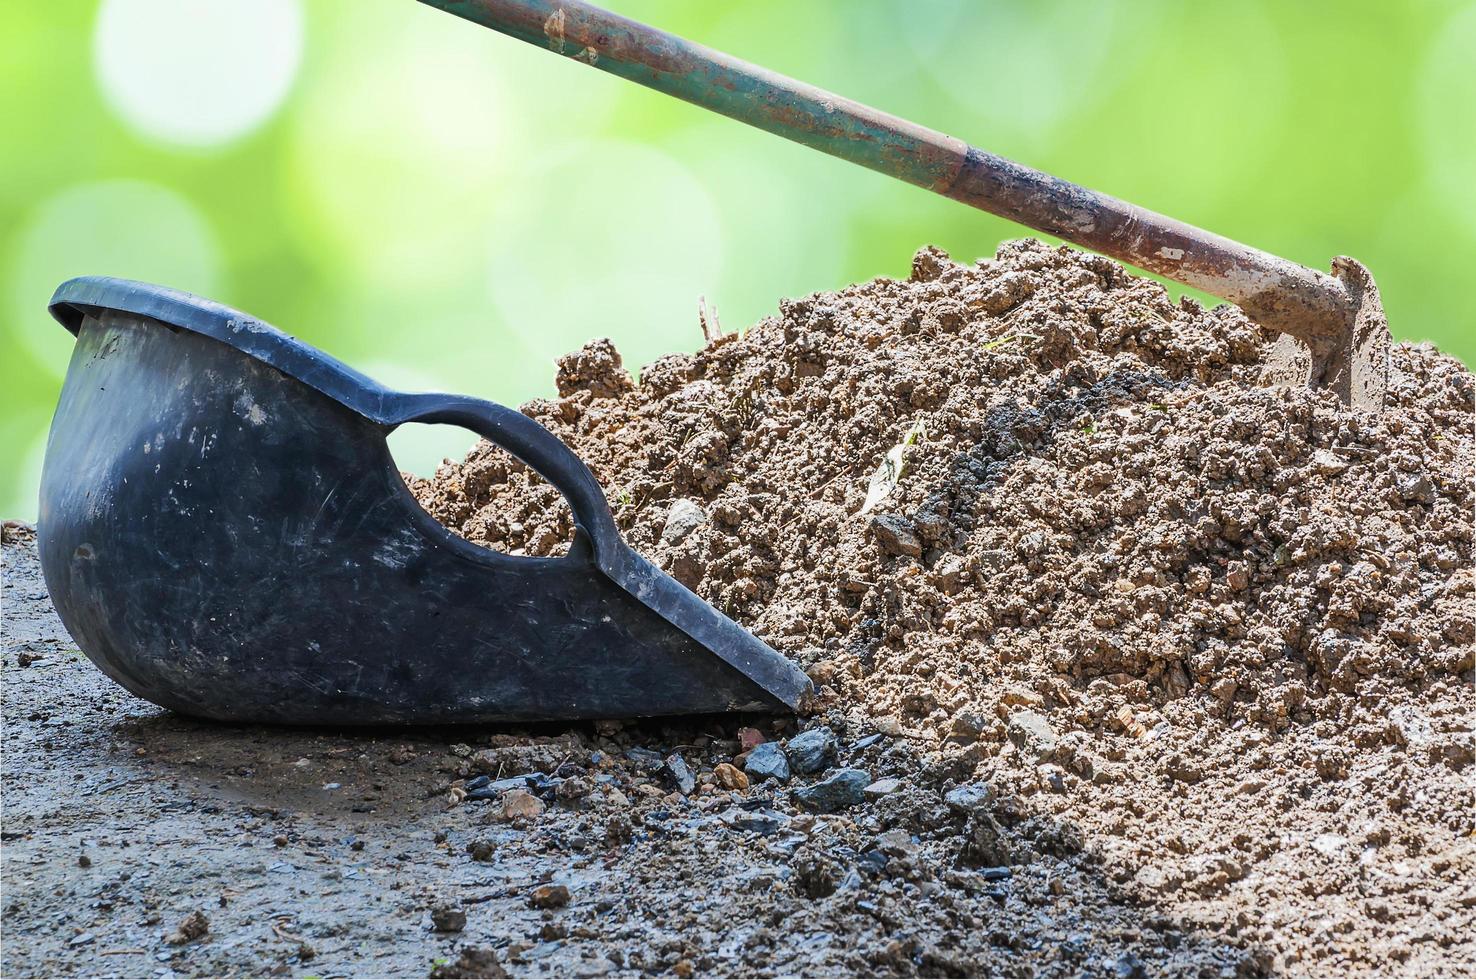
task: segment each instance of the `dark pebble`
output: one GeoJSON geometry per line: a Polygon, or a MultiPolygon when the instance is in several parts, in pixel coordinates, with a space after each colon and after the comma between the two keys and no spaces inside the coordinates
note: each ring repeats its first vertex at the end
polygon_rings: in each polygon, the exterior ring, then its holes
{"type": "Polygon", "coordinates": [[[667,772],[677,789],[684,794],[692,794],[696,784],[695,776],[681,755],[676,752],[667,757],[664,764],[667,772]]]}
{"type": "Polygon", "coordinates": [[[661,768],[663,764],[663,758],[660,753],[648,749],[633,747],[625,751],[625,758],[632,762],[636,763],[638,767],[647,771],[653,771],[661,768]]]}
{"type": "Polygon", "coordinates": [[[838,746],[836,737],[829,727],[818,727],[797,735],[790,739],[786,747],[789,765],[793,772],[804,774],[814,773],[823,770],[829,762],[835,758],[838,746]]]}
{"type": "Polygon", "coordinates": [[[745,762],[745,772],[753,782],[757,782],[769,779],[774,779],[781,783],[787,783],[791,775],[789,763],[782,749],[775,742],[766,742],[760,744],[750,751],[745,762]]]}
{"type": "Polygon", "coordinates": [[[819,782],[795,792],[795,799],[802,805],[811,810],[826,813],[836,812],[864,802],[864,788],[871,783],[871,776],[863,770],[847,768],[839,770],[819,782]]]}
{"type": "Polygon", "coordinates": [[[1127,980],[1147,977],[1147,972],[1142,961],[1131,952],[1125,952],[1111,965],[1112,975],[1127,980]]]}

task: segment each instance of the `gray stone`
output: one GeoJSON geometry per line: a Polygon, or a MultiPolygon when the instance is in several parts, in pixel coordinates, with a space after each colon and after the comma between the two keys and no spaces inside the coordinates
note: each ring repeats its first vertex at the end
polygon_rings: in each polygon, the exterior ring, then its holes
{"type": "Polygon", "coordinates": [[[663,765],[663,758],[660,753],[652,750],[638,747],[633,747],[626,750],[624,754],[627,759],[633,762],[640,768],[648,772],[660,769],[663,765]]]}
{"type": "Polygon", "coordinates": [[[921,541],[910,523],[903,519],[894,515],[879,515],[872,519],[871,525],[881,549],[884,553],[900,556],[919,557],[922,552],[921,541]]]}
{"type": "Polygon", "coordinates": [[[1122,954],[1111,966],[1113,976],[1127,980],[1134,980],[1148,976],[1147,970],[1139,958],[1129,951],[1122,954]]]}
{"type": "Polygon", "coordinates": [[[795,773],[807,774],[820,771],[835,757],[838,746],[836,737],[829,727],[818,727],[797,735],[789,740],[786,747],[790,767],[795,773]]]}
{"type": "Polygon", "coordinates": [[[754,747],[747,755],[745,762],[745,772],[754,783],[769,779],[773,779],[781,783],[787,783],[791,776],[790,766],[785,754],[778,744],[773,742],[764,742],[754,747]]]}
{"type": "Polygon", "coordinates": [[[502,794],[511,790],[526,790],[531,783],[547,778],[545,774],[540,772],[516,776],[498,780],[480,783],[476,788],[470,789],[467,794],[467,800],[491,800],[500,798],[502,794]]]}
{"type": "Polygon", "coordinates": [[[1406,501],[1412,503],[1431,504],[1436,500],[1433,485],[1428,475],[1422,473],[1402,474],[1396,478],[1396,488],[1401,497],[1406,501]]]}
{"type": "Polygon", "coordinates": [[[1009,740],[1018,748],[1022,754],[1033,762],[1042,762],[1048,760],[1056,750],[1059,740],[1048,720],[1042,715],[1032,710],[1026,709],[1011,714],[1007,727],[1009,740]]]}
{"type": "Polygon", "coordinates": [[[870,800],[875,800],[898,792],[903,788],[901,780],[894,778],[886,778],[876,781],[865,787],[863,791],[866,798],[870,800]]]}
{"type": "Polygon", "coordinates": [[[945,804],[956,814],[966,816],[978,809],[990,805],[993,799],[992,789],[985,783],[979,782],[959,786],[949,791],[944,798],[945,804]]]}
{"type": "Polygon", "coordinates": [[[895,828],[878,835],[874,848],[892,857],[905,857],[915,855],[920,849],[919,845],[905,829],[895,828]]]}
{"type": "Polygon", "coordinates": [[[698,503],[686,498],[680,498],[671,505],[661,537],[662,542],[669,545],[680,543],[694,530],[707,521],[708,517],[704,509],[698,503]]]}
{"type": "Polygon", "coordinates": [[[695,776],[680,754],[674,753],[665,759],[665,768],[677,789],[684,794],[692,794],[696,784],[695,776]]]}
{"type": "Polygon", "coordinates": [[[981,713],[965,710],[957,713],[950,722],[950,737],[956,741],[967,742],[976,741],[990,726],[990,720],[981,713]]]}
{"type": "Polygon", "coordinates": [[[765,836],[777,833],[785,828],[790,823],[789,816],[770,809],[761,809],[754,811],[747,811],[740,808],[733,808],[720,815],[722,822],[736,829],[765,836]]]}
{"type": "Polygon", "coordinates": [[[794,792],[795,798],[800,804],[808,809],[824,813],[838,812],[865,801],[864,790],[872,781],[869,773],[863,770],[846,768],[838,770],[819,782],[794,792]]]}

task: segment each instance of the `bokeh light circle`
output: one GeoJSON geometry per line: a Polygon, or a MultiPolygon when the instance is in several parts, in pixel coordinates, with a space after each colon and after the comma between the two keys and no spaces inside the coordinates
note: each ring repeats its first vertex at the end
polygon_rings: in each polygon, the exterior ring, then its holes
{"type": "Polygon", "coordinates": [[[44,370],[59,378],[65,374],[73,339],[47,314],[46,305],[57,284],[79,275],[107,275],[150,281],[220,299],[222,253],[205,217],[185,198],[156,184],[132,180],[112,180],[73,186],[38,204],[15,239],[7,291],[8,311],[16,334],[44,370]]]}
{"type": "Polygon", "coordinates": [[[1476,239],[1476,166],[1476,124],[1472,107],[1476,105],[1476,69],[1472,66],[1476,51],[1476,2],[1466,6],[1451,17],[1434,42],[1422,67],[1418,90],[1418,117],[1429,177],[1442,203],[1454,208],[1470,238],[1476,239]]]}
{"type": "MultiPolygon", "coordinates": [[[[505,85],[486,47],[468,44],[486,39],[469,29],[452,35],[452,43],[429,37],[385,38],[372,59],[357,50],[329,50],[327,66],[294,114],[289,175],[293,209],[301,216],[291,229],[321,261],[370,284],[392,284],[397,291],[424,291],[443,281],[459,265],[473,276],[483,257],[467,253],[466,242],[478,241],[499,185],[508,125],[505,85]]],[[[423,35],[427,26],[408,28],[423,35]]]]}
{"type": "Polygon", "coordinates": [[[1058,126],[1073,115],[1085,110],[1108,91],[1127,66],[1114,55],[1116,6],[1105,3],[1084,3],[1073,0],[1038,0],[1028,3],[976,3],[965,0],[921,0],[901,8],[898,27],[924,70],[934,75],[940,91],[956,102],[979,131],[958,135],[999,145],[1033,148],[1048,142],[1058,126]]]}
{"type": "Polygon", "coordinates": [[[288,94],[302,57],[303,18],[299,0],[251,0],[247,2],[212,2],[208,0],[104,0],[96,22],[93,53],[98,81],[111,107],[140,134],[166,142],[195,146],[216,146],[247,134],[268,119],[288,94]]]}
{"type": "Polygon", "coordinates": [[[663,352],[698,347],[697,304],[702,295],[712,296],[723,268],[723,228],[718,209],[703,184],[674,158],[651,147],[599,139],[533,168],[547,187],[559,187],[559,194],[510,196],[494,218],[487,282],[490,298],[506,326],[546,361],[598,337],[613,337],[632,370],[663,352]]]}

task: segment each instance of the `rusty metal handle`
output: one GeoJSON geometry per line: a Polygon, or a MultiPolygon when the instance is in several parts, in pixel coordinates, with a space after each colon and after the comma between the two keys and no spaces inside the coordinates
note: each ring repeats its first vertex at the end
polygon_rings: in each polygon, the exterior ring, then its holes
{"type": "Polygon", "coordinates": [[[1340,279],[999,157],[960,140],[576,0],[420,0],[426,4],[770,132],[1167,277],[1236,304],[1260,324],[1305,341],[1317,356],[1345,336],[1356,304],[1340,279]]]}

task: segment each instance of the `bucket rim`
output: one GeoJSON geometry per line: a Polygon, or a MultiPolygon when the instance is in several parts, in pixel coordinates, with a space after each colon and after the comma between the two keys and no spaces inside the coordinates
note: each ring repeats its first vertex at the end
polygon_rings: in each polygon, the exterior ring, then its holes
{"type": "Polygon", "coordinates": [[[108,276],[86,276],[69,279],[58,286],[48,304],[48,312],[75,337],[86,317],[114,310],[208,337],[266,364],[324,394],[362,416],[383,424],[392,424],[404,394],[386,386],[302,340],[261,319],[196,294],[156,284],[108,276]]]}

